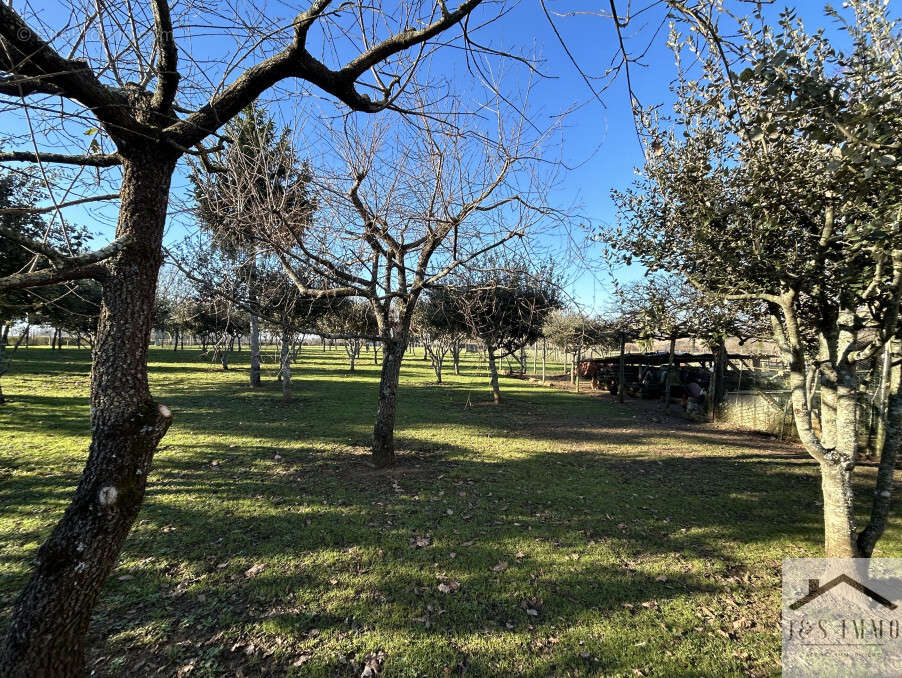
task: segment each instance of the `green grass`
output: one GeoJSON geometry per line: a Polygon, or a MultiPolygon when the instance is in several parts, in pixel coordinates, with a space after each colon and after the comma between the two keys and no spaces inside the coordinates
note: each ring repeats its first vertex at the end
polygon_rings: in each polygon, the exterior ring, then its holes
{"type": "MultiPolygon", "coordinates": [[[[283,405],[270,363],[262,390],[246,386],[246,352],[236,355],[229,373],[199,360],[197,351],[152,350],[151,378],[155,396],[174,410],[175,422],[157,454],[144,507],[99,603],[90,632],[89,668],[97,675],[246,675],[360,676],[365,661],[377,657],[385,676],[754,676],[779,674],[779,560],[820,554],[819,488],[815,466],[792,444],[662,417],[650,403],[615,404],[608,396],[579,395],[513,379],[502,379],[503,404],[491,407],[485,377],[474,361],[440,387],[419,354],[404,361],[396,435],[400,462],[393,470],[375,471],[366,464],[379,374],[367,353],[349,375],[342,351],[305,348],[295,369],[295,402],[283,405]]],[[[2,385],[11,402],[0,409],[0,628],[5,627],[17,591],[24,585],[35,550],[61,514],[83,466],[89,436],[87,351],[20,350],[2,385]]],[[[896,521],[875,555],[902,556],[902,538],[896,521]]]]}

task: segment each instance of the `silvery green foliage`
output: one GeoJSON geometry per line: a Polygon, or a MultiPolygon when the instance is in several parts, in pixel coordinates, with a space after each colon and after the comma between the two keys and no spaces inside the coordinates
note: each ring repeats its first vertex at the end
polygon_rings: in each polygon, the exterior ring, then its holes
{"type": "Polygon", "coordinates": [[[693,42],[672,31],[671,44],[679,57],[689,49],[701,56],[701,72],[692,77],[684,70],[674,88],[677,100],[673,116],[663,118],[657,110],[646,112],[644,121],[650,142],[649,158],[633,188],[613,195],[620,208],[620,227],[607,234],[611,243],[651,268],[679,273],[707,289],[722,294],[775,295],[788,288],[799,289],[800,312],[815,304],[855,304],[855,296],[870,307],[864,321],[877,322],[893,303],[891,252],[900,246],[900,209],[902,205],[902,168],[898,139],[902,137],[902,93],[898,31],[881,2],[850,2],[853,20],[844,25],[854,46],[846,52],[835,49],[823,32],[808,34],[790,11],[772,28],[752,18],[741,22],[741,45],[731,47],[731,69],[726,70],[718,50],[700,51],[693,42]],[[831,233],[825,233],[826,222],[832,221],[831,233]]]}

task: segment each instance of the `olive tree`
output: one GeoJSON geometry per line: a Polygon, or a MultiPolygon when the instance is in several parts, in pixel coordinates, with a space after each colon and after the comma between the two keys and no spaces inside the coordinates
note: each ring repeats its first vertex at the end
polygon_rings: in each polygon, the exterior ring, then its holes
{"type": "Polygon", "coordinates": [[[419,336],[430,362],[438,384],[442,383],[442,374],[445,358],[451,351],[456,373],[459,373],[459,363],[460,343],[466,336],[469,328],[452,294],[447,288],[437,287],[429,290],[425,298],[421,300],[415,312],[412,325],[415,333],[419,336]]]}
{"type": "Polygon", "coordinates": [[[609,333],[607,325],[600,320],[576,311],[557,311],[549,315],[542,329],[542,335],[556,348],[572,356],[570,372],[570,380],[575,383],[578,377],[578,366],[584,351],[594,347],[613,344],[615,340],[613,334],[609,333]]]}
{"type": "MultiPolygon", "coordinates": [[[[774,29],[749,20],[740,25],[741,43],[733,47],[737,73],[723,65],[730,46],[703,25],[699,29],[717,49],[700,54],[703,66],[702,78],[681,77],[676,88],[676,117],[671,121],[645,115],[650,149],[642,176],[632,190],[615,194],[622,221],[619,229],[609,234],[610,241],[649,268],[678,273],[707,292],[729,300],[751,300],[765,304],[774,336],[788,371],[796,429],[806,450],[819,463],[822,482],[826,554],[830,557],[869,556],[886,524],[893,484],[892,477],[902,430],[902,392],[896,382],[889,406],[889,423],[868,526],[859,532],[854,519],[852,477],[858,457],[859,371],[871,369],[875,356],[896,344],[902,281],[902,184],[899,180],[902,127],[902,41],[884,3],[858,0],[849,3],[854,19],[842,25],[853,45],[846,51],[831,44],[825,33],[808,34],[789,12],[774,29]],[[819,377],[821,400],[818,428],[811,405],[812,373],[819,377]]],[[[671,35],[675,50],[696,49],[697,42],[671,35]]]]}
{"type": "Polygon", "coordinates": [[[546,268],[531,271],[516,263],[515,259],[494,257],[484,261],[482,266],[474,267],[458,276],[451,287],[456,312],[462,317],[471,335],[483,343],[486,350],[493,401],[497,405],[501,400],[497,362],[536,341],[542,334],[542,329],[549,314],[561,306],[560,290],[550,269],[546,268]]]}

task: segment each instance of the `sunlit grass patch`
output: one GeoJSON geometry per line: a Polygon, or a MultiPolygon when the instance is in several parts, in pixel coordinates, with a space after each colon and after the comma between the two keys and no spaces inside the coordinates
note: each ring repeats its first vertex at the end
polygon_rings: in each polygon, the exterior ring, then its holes
{"type": "MultiPolygon", "coordinates": [[[[262,390],[248,389],[242,352],[227,372],[199,360],[196,352],[151,351],[154,396],[174,409],[174,423],[156,455],[145,504],[102,596],[90,633],[89,667],[97,675],[235,675],[359,676],[365,660],[376,658],[389,676],[706,675],[773,675],[779,671],[779,559],[820,553],[821,529],[817,469],[790,444],[668,419],[647,403],[616,404],[607,396],[577,395],[514,379],[502,379],[502,405],[492,406],[483,367],[470,355],[459,377],[448,371],[440,387],[419,355],[407,358],[402,373],[396,436],[400,461],[395,469],[375,471],[367,464],[379,371],[366,354],[349,376],[342,352],[304,348],[295,372],[295,401],[283,404],[273,365],[267,363],[262,390]]],[[[64,509],[85,460],[89,434],[86,351],[19,351],[3,389],[12,402],[0,410],[0,612],[5,623],[35,551],[64,509]]],[[[902,538],[895,522],[877,550],[882,556],[902,554],[902,538]]]]}

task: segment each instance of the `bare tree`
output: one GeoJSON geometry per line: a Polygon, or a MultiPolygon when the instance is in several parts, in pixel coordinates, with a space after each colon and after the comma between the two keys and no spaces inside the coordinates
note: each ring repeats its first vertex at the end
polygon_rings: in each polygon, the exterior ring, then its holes
{"type": "MultiPolygon", "coordinates": [[[[249,103],[281,82],[296,79],[337,99],[345,108],[370,113],[403,106],[403,93],[421,59],[440,46],[441,36],[470,14],[482,0],[465,0],[454,10],[443,3],[403,2],[393,12],[362,2],[342,13],[328,0],[313,0],[309,7],[286,21],[256,11],[226,23],[235,28],[233,54],[192,54],[191,29],[198,21],[196,4],[184,5],[184,17],[175,16],[167,0],[153,0],[137,10],[132,3],[104,3],[83,7],[73,0],[70,16],[85,19],[55,27],[45,26],[40,10],[24,5],[21,12],[0,3],[0,95],[32,135],[9,140],[0,161],[38,163],[37,173],[49,182],[46,166],[52,163],[75,168],[70,188],[96,170],[115,168],[106,181],[118,185],[119,208],[115,239],[108,245],[87,253],[53,249],[44,242],[5,233],[34,251],[36,260],[24,270],[0,280],[0,289],[13,289],[92,277],[103,283],[103,300],[93,358],[92,385],[92,440],[87,465],[69,509],[38,554],[33,576],[18,600],[0,663],[0,673],[19,675],[77,675],[84,662],[84,636],[94,603],[141,505],[153,453],[172,421],[171,409],[152,400],[147,381],[147,347],[171,181],[179,159],[188,154],[205,158],[204,140],[226,141],[216,132],[249,103]],[[338,66],[314,55],[311,31],[323,30],[322,49],[338,66]],[[52,128],[34,124],[41,114],[62,116],[52,128]],[[68,142],[69,152],[49,151],[68,142]]],[[[97,195],[68,196],[53,196],[52,211],[97,195]]],[[[218,25],[223,14],[215,8],[208,23],[218,25]]]]}
{"type": "MultiPolygon", "coordinates": [[[[296,200],[291,191],[271,190],[255,214],[257,251],[277,257],[302,294],[316,298],[359,297],[370,303],[377,322],[376,338],[384,348],[373,444],[373,462],[380,467],[394,463],[394,423],[401,362],[410,340],[411,322],[420,294],[466,263],[523,235],[540,220],[556,217],[545,201],[554,166],[543,172],[536,165],[548,132],[527,137],[523,118],[512,122],[498,106],[493,129],[471,134],[461,132],[462,115],[420,116],[417,125],[389,130],[383,125],[348,122],[341,131],[330,134],[339,157],[330,164],[323,162],[311,170],[309,202],[296,200]],[[324,284],[311,286],[297,271],[309,271],[324,284]]],[[[249,163],[240,171],[253,178],[267,167],[249,163]]],[[[307,178],[297,181],[298,190],[308,190],[307,178]]]]}

